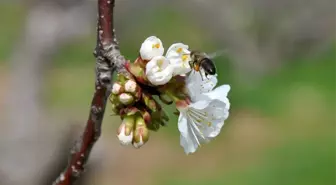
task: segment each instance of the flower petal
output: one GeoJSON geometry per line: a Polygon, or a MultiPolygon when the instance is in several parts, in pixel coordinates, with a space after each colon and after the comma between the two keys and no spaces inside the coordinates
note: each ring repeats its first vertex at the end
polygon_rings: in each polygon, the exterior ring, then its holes
{"type": "Polygon", "coordinates": [[[157,57],[153,57],[146,65],[146,74],[151,73],[153,73],[164,69],[168,67],[167,66],[171,63],[170,62],[166,57],[162,56],[155,56],[157,57]]]}
{"type": "Polygon", "coordinates": [[[182,112],[181,112],[178,119],[178,128],[181,134],[186,135],[188,131],[187,120],[186,114],[182,112]]]}
{"type": "Polygon", "coordinates": [[[167,58],[176,57],[180,57],[185,54],[190,54],[190,51],[188,50],[189,46],[182,43],[175,43],[171,45],[168,49],[166,55],[167,58]]]}
{"type": "Polygon", "coordinates": [[[205,137],[209,139],[210,138],[216,137],[220,132],[225,120],[228,118],[229,111],[226,107],[226,104],[220,100],[214,99],[215,100],[207,101],[199,101],[195,103],[192,103],[189,107],[188,113],[188,117],[193,121],[199,130],[205,137]]]}
{"type": "Polygon", "coordinates": [[[207,142],[207,138],[204,137],[200,131],[192,121],[192,120],[189,119],[186,114],[182,112],[180,115],[178,125],[180,133],[180,145],[183,147],[186,154],[194,153],[200,144],[203,143],[207,142]]]}
{"type": "Polygon", "coordinates": [[[155,36],[149,36],[142,44],[140,50],[140,55],[143,60],[151,60],[153,57],[158,56],[162,56],[164,52],[163,44],[162,43],[160,39],[155,36]]]}
{"type": "Polygon", "coordinates": [[[228,93],[229,92],[231,87],[229,86],[231,85],[224,85],[220,86],[216,88],[213,91],[206,93],[203,94],[207,96],[211,99],[217,99],[225,103],[226,104],[226,108],[229,109],[230,109],[230,103],[227,97],[228,93]]]}
{"type": "Polygon", "coordinates": [[[201,69],[199,73],[195,71],[191,73],[190,74],[187,79],[186,83],[190,85],[190,88],[199,92],[206,93],[211,91],[216,85],[218,81],[216,76],[214,75],[207,75],[207,77],[205,77],[205,73],[203,69],[201,69]]]}
{"type": "Polygon", "coordinates": [[[173,69],[171,66],[169,66],[163,70],[153,73],[149,74],[148,72],[147,76],[148,80],[154,85],[163,85],[169,82],[172,77],[173,69]]]}
{"type": "Polygon", "coordinates": [[[212,91],[212,89],[216,86],[217,82],[218,81],[216,76],[208,75],[207,77],[209,78],[205,78],[204,72],[203,74],[203,78],[202,80],[201,74],[195,71],[192,71],[189,75],[186,80],[186,85],[188,92],[189,95],[192,101],[194,101],[194,102],[201,99],[204,99],[204,95],[202,94],[212,91]]]}
{"type": "Polygon", "coordinates": [[[181,58],[173,57],[175,58],[170,58],[170,62],[171,64],[174,68],[173,74],[174,76],[179,75],[183,75],[191,71],[191,68],[188,61],[182,61],[182,59],[181,58]]]}

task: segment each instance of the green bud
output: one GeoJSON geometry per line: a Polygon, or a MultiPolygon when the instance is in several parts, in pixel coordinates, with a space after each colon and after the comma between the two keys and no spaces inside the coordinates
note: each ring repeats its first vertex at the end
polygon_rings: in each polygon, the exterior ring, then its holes
{"type": "Polygon", "coordinates": [[[132,143],[133,139],[133,132],[135,121],[134,116],[127,116],[123,119],[122,123],[118,129],[117,134],[117,136],[119,140],[122,145],[128,145],[132,143]]]}
{"type": "Polygon", "coordinates": [[[139,148],[145,144],[148,141],[149,137],[149,131],[144,120],[141,116],[137,116],[135,122],[135,128],[133,136],[133,145],[135,148],[139,148]]]}

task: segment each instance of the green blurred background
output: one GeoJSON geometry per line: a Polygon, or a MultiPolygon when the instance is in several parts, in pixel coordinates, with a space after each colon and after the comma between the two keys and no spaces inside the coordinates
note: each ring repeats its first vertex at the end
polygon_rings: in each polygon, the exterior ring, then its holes
{"type": "MultiPolygon", "coordinates": [[[[335,2],[322,1],[316,4],[300,2],[295,6],[277,1],[242,1],[219,5],[220,1],[188,1],[184,2],[122,1],[117,1],[117,12],[116,25],[122,53],[131,60],[136,58],[138,50],[143,40],[150,35],[156,35],[162,40],[165,48],[177,41],[182,41],[190,46],[208,52],[225,50],[225,54],[215,58],[219,77],[219,84],[231,84],[229,96],[232,105],[231,114],[219,136],[214,141],[202,146],[194,155],[186,156],[179,144],[179,134],[177,128],[177,119],[171,114],[172,120],[167,128],[161,128],[157,133],[153,133],[148,143],[139,150],[120,146],[114,133],[120,122],[118,117],[112,115],[108,105],[103,126],[103,136],[98,142],[103,152],[93,155],[99,162],[85,184],[104,185],[117,184],[166,185],[170,184],[187,185],[335,185],[335,51],[334,8],[325,10],[335,2]],[[233,8],[229,18],[220,18],[226,16],[224,5],[233,8]],[[302,28],[293,26],[304,22],[302,28]]],[[[93,92],[94,72],[94,59],[92,52],[95,45],[95,1],[89,1],[87,7],[92,7],[93,20],[88,18],[88,30],[85,34],[77,33],[67,39],[48,56],[43,72],[42,92],[38,97],[42,102],[47,118],[55,119],[56,125],[65,129],[70,126],[64,120],[76,121],[80,131],[84,125],[93,92]]],[[[0,3],[0,105],[5,105],[9,89],[11,69],[11,58],[16,52],[22,35],[25,31],[29,13],[37,2],[7,2],[0,3]]],[[[48,128],[52,121],[44,121],[43,124],[48,128]]],[[[60,3],[61,8],[74,6],[60,3]]],[[[5,128],[9,128],[11,123],[4,122],[5,128]]],[[[47,158],[52,159],[54,155],[50,154],[47,158]]],[[[40,29],[49,27],[44,24],[40,29]]],[[[21,93],[25,96],[25,88],[21,93]]],[[[75,25],[76,21],[70,23],[75,25]]]]}

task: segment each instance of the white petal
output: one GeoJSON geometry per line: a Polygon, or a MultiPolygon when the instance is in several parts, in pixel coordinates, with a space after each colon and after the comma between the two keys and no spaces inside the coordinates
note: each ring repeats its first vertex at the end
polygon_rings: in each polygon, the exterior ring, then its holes
{"type": "Polygon", "coordinates": [[[127,136],[125,133],[125,124],[122,124],[119,129],[120,129],[119,134],[117,136],[119,140],[122,145],[128,145],[132,143],[133,136],[133,132],[129,133],[131,134],[127,136]]]}
{"type": "MultiPolygon", "coordinates": [[[[186,86],[188,91],[188,93],[192,101],[194,102],[198,100],[204,99],[205,97],[204,93],[210,92],[213,88],[217,82],[217,79],[215,78],[210,78],[209,80],[199,81],[186,82],[186,86]]],[[[195,73],[193,70],[191,73],[195,73]]]]}
{"type": "Polygon", "coordinates": [[[149,74],[148,72],[147,75],[147,79],[154,85],[163,85],[169,82],[172,77],[173,69],[171,66],[168,66],[167,68],[161,71],[149,74]]]}
{"type": "Polygon", "coordinates": [[[149,36],[142,44],[140,50],[140,55],[143,60],[151,60],[153,57],[158,56],[162,56],[164,52],[163,44],[162,43],[160,39],[155,36],[149,36]]]}
{"type": "Polygon", "coordinates": [[[131,92],[131,93],[136,91],[137,86],[136,82],[132,80],[128,80],[125,84],[125,91],[127,92],[131,92]]]}
{"type": "Polygon", "coordinates": [[[226,108],[229,109],[230,107],[230,103],[227,97],[228,93],[230,90],[230,85],[224,85],[220,86],[216,88],[213,91],[203,94],[209,97],[211,99],[217,99],[225,103],[226,104],[226,108]]]}
{"type": "Polygon", "coordinates": [[[184,149],[185,153],[187,154],[195,152],[198,147],[201,144],[199,143],[204,143],[206,138],[202,136],[202,135],[197,127],[195,127],[194,123],[188,118],[185,112],[181,112],[179,118],[178,122],[178,126],[180,133],[180,144],[184,149]]]}
{"type": "Polygon", "coordinates": [[[174,76],[178,75],[182,75],[187,73],[191,71],[191,69],[189,63],[187,61],[185,62],[181,60],[183,59],[175,57],[173,58],[171,58],[170,61],[171,64],[174,68],[173,74],[174,76]]]}
{"type": "Polygon", "coordinates": [[[192,137],[188,136],[186,137],[182,135],[180,135],[180,145],[184,148],[184,152],[187,154],[193,153],[197,150],[198,146],[197,142],[194,141],[192,137]]]}
{"type": "Polygon", "coordinates": [[[210,92],[216,85],[218,81],[216,76],[208,75],[207,78],[205,77],[204,72],[201,68],[202,76],[199,72],[193,71],[191,72],[187,78],[186,83],[188,92],[192,100],[192,101],[196,101],[200,99],[202,99],[202,94],[210,92]],[[203,75],[203,80],[202,78],[203,75]]]}
{"type": "Polygon", "coordinates": [[[166,68],[167,68],[170,63],[170,62],[166,57],[162,56],[155,56],[157,57],[153,57],[146,65],[146,75],[152,73],[156,72],[160,70],[162,70],[166,68]]]}
{"type": "Polygon", "coordinates": [[[227,118],[229,113],[225,103],[219,100],[211,100],[209,101],[198,101],[200,102],[193,103],[189,106],[190,108],[188,112],[188,117],[192,120],[203,135],[207,138],[212,138],[216,136],[220,133],[221,129],[224,124],[224,122],[227,118]]]}
{"type": "Polygon", "coordinates": [[[178,128],[181,134],[183,135],[187,134],[188,131],[187,120],[186,114],[183,112],[181,112],[178,119],[178,128]]]}
{"type": "Polygon", "coordinates": [[[175,43],[171,45],[168,49],[166,55],[167,58],[182,56],[184,54],[190,54],[190,51],[188,50],[189,46],[182,43],[175,43]]]}

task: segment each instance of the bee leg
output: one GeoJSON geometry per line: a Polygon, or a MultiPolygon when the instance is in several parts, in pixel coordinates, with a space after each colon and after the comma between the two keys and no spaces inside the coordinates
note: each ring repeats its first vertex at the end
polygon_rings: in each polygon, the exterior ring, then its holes
{"type": "Polygon", "coordinates": [[[205,74],[206,79],[208,79],[209,81],[208,74],[205,74]]]}
{"type": "Polygon", "coordinates": [[[203,76],[201,72],[202,71],[199,71],[202,81],[204,81],[203,76]]]}

